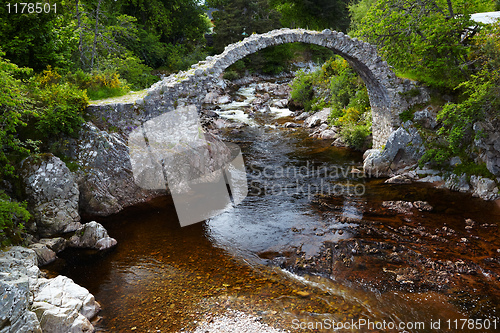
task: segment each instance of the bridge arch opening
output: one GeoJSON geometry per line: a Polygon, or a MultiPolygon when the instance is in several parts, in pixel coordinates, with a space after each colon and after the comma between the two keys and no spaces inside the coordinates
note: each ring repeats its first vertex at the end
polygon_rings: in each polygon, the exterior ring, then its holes
{"type": "Polygon", "coordinates": [[[154,84],[150,90],[150,95],[161,94],[168,88],[175,94],[191,89],[193,94],[202,94],[194,86],[204,85],[205,92],[214,83],[216,78],[232,64],[260,50],[273,46],[291,43],[301,43],[317,45],[331,50],[345,59],[360,76],[366,85],[372,111],[372,122],[373,144],[374,148],[381,148],[389,136],[400,124],[399,113],[409,108],[413,102],[404,99],[402,93],[415,88],[412,82],[398,78],[387,63],[380,58],[374,46],[370,44],[348,36],[341,32],[331,31],[327,29],[320,32],[301,29],[289,29],[285,28],[268,32],[263,34],[254,34],[237,43],[228,45],[221,54],[206,59],[193,66],[190,71],[167,81],[154,84]]]}

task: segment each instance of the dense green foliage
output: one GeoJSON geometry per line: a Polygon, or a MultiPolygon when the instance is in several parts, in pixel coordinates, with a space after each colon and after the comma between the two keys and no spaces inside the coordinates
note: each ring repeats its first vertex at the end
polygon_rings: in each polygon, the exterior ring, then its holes
{"type": "Polygon", "coordinates": [[[24,222],[27,222],[31,217],[27,209],[27,204],[14,201],[4,193],[0,191],[0,247],[18,243],[21,239],[21,233],[24,229],[24,222]]]}
{"type": "Polygon", "coordinates": [[[214,28],[214,49],[215,53],[219,53],[223,51],[225,46],[236,42],[254,33],[263,33],[280,27],[279,18],[279,13],[275,10],[270,8],[267,0],[237,0],[235,1],[219,1],[217,8],[219,10],[213,13],[215,27],[214,28]]]}
{"type": "MultiPolygon", "coordinates": [[[[210,23],[204,12],[204,7],[194,0],[168,0],[142,1],[138,0],[118,1],[90,0],[69,0],[57,3],[57,13],[30,14],[26,13],[9,14],[3,1],[0,7],[0,47],[6,54],[6,58],[19,66],[33,68],[37,73],[50,66],[58,68],[63,72],[74,72],[80,69],[91,75],[114,72],[119,75],[124,84],[128,83],[132,89],[143,89],[158,80],[152,74],[152,68],[160,68],[171,73],[187,67],[208,55],[203,49],[205,44],[204,35],[209,29],[210,23]]],[[[11,7],[20,1],[9,1],[11,7]]]]}
{"type": "Polygon", "coordinates": [[[363,19],[371,8],[371,6],[377,2],[377,0],[358,0],[360,1],[351,2],[348,7],[349,9],[349,15],[351,20],[349,30],[354,31],[359,28],[359,26],[363,19]]]}
{"type": "MultiPolygon", "coordinates": [[[[370,42],[376,44],[382,56],[399,71],[435,87],[448,89],[452,89],[465,80],[469,78],[472,69],[468,60],[468,55],[471,46],[470,42],[477,29],[477,24],[470,19],[471,13],[492,9],[492,4],[481,0],[426,0],[417,2],[409,0],[380,0],[370,6],[368,11],[359,24],[355,34],[370,42]]],[[[358,15],[357,20],[362,11],[356,7],[352,7],[351,13],[358,15]]],[[[363,11],[368,6],[370,2],[364,1],[363,11]]]]}
{"type": "MultiPolygon", "coordinates": [[[[498,69],[500,64],[499,29],[498,25],[487,26],[472,21],[470,17],[471,13],[499,10],[499,2],[479,0],[470,1],[460,0],[425,0],[416,2],[405,0],[361,0],[349,6],[352,23],[351,33],[377,45],[381,55],[393,66],[400,75],[421,81],[434,88],[438,94],[445,92],[458,102],[443,105],[438,115],[441,126],[435,134],[425,132],[427,151],[422,159],[421,164],[428,162],[447,168],[451,157],[459,156],[462,163],[455,167],[455,173],[477,174],[485,176],[491,176],[484,165],[478,165],[474,160],[475,153],[473,141],[485,134],[474,130],[474,124],[478,121],[499,116],[500,76],[498,69]]],[[[408,110],[400,114],[401,120],[412,120],[414,110],[408,110]]]]}
{"type": "Polygon", "coordinates": [[[20,140],[17,135],[18,128],[25,126],[27,117],[30,112],[30,101],[26,96],[26,90],[19,79],[15,76],[26,75],[32,71],[17,66],[2,58],[3,53],[0,53],[0,83],[0,119],[3,119],[0,123],[0,179],[6,176],[13,176],[15,169],[14,164],[17,160],[17,156],[23,156],[28,153],[25,143],[20,140]]]}
{"type": "Polygon", "coordinates": [[[470,163],[471,147],[473,140],[480,137],[483,133],[474,131],[473,124],[487,117],[491,119],[500,117],[500,74],[499,70],[500,60],[500,27],[496,25],[486,27],[476,36],[474,42],[476,47],[471,56],[480,72],[472,75],[470,80],[463,82],[457,87],[461,92],[460,97],[461,101],[457,103],[447,103],[437,115],[443,126],[438,131],[439,136],[444,139],[444,144],[441,139],[431,143],[431,147],[424,157],[423,162],[430,161],[437,164],[444,165],[451,156],[460,156],[464,163],[470,163]]]}
{"type": "Polygon", "coordinates": [[[88,98],[85,91],[80,89],[74,84],[67,82],[61,82],[61,76],[49,67],[39,75],[35,75],[29,82],[30,93],[29,96],[32,98],[35,109],[35,117],[37,134],[44,138],[48,138],[52,136],[67,135],[75,135],[83,122],[83,112],[88,103],[88,98]]]}
{"type": "MultiPolygon", "coordinates": [[[[20,159],[28,154],[31,141],[24,141],[18,137],[17,130],[21,127],[27,126],[26,120],[30,112],[30,101],[26,96],[26,90],[19,79],[15,77],[30,75],[31,70],[21,68],[1,58],[4,54],[0,53],[0,91],[0,139],[0,180],[15,177],[15,165],[20,159]]],[[[22,221],[27,221],[30,217],[26,209],[26,204],[20,204],[11,200],[6,194],[0,191],[0,247],[19,241],[19,234],[23,229],[22,221]]]]}
{"type": "Polygon", "coordinates": [[[30,67],[37,71],[43,70],[48,65],[60,67],[72,66],[72,53],[77,49],[77,43],[74,43],[75,36],[72,25],[67,22],[65,18],[67,14],[62,13],[66,7],[58,5],[59,9],[58,13],[50,12],[42,15],[26,14],[18,14],[8,13],[7,3],[14,5],[23,1],[0,1],[0,48],[6,53],[5,57],[21,67],[30,67]]]}
{"type": "Polygon", "coordinates": [[[341,0],[271,0],[270,3],[281,15],[281,22],[284,27],[295,28],[305,28],[315,30],[322,30],[327,28],[340,31],[346,31],[349,25],[348,5],[349,1],[341,0]]]}
{"type": "Polygon", "coordinates": [[[323,65],[320,70],[309,74],[300,71],[292,83],[291,99],[295,101],[301,103],[306,111],[319,110],[328,107],[330,108],[330,124],[340,127],[340,133],[345,143],[352,147],[360,150],[366,147],[366,139],[371,133],[371,112],[367,90],[361,78],[354,71],[343,58],[337,56],[332,58],[323,65]]]}

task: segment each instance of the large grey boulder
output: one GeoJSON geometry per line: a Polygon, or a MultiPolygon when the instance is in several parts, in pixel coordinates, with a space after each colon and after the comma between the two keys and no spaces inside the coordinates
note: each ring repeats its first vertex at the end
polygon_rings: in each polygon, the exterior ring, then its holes
{"type": "Polygon", "coordinates": [[[425,151],[422,139],[418,131],[410,120],[400,126],[396,131],[392,132],[383,150],[375,149],[367,150],[364,155],[364,166],[365,174],[375,177],[387,176],[395,172],[408,166],[416,164],[425,151]]]}
{"type": "Polygon", "coordinates": [[[500,119],[490,119],[488,118],[483,121],[475,123],[473,127],[476,134],[474,143],[477,148],[479,148],[479,160],[485,163],[488,170],[496,176],[500,181],[500,119]]]}
{"type": "Polygon", "coordinates": [[[438,124],[437,117],[436,118],[437,113],[432,106],[428,106],[423,110],[415,112],[413,120],[421,125],[425,128],[430,129],[434,129],[436,128],[438,124]]]}
{"type": "Polygon", "coordinates": [[[444,186],[445,187],[453,191],[458,191],[464,193],[470,192],[471,188],[471,187],[467,179],[466,173],[459,176],[460,175],[452,174],[446,179],[444,186]]]}
{"type": "Polygon", "coordinates": [[[166,194],[166,190],[145,190],[135,184],[126,139],[116,133],[109,133],[99,129],[90,122],[83,125],[78,139],[72,141],[71,156],[79,163],[80,167],[76,173],[80,191],[80,208],[83,213],[93,215],[106,216],[120,211],[125,207],[150,200],[155,197],[166,194]]]}
{"type": "Polygon", "coordinates": [[[98,250],[102,250],[110,248],[116,245],[117,241],[109,236],[105,228],[100,224],[94,221],[92,221],[83,225],[81,228],[76,231],[74,235],[70,238],[69,243],[70,246],[80,248],[90,248],[98,250]]]}
{"type": "Polygon", "coordinates": [[[36,314],[40,322],[41,327],[44,332],[59,333],[72,333],[93,332],[95,327],[88,321],[100,311],[100,307],[88,290],[74,283],[70,278],[63,276],[57,276],[56,278],[50,279],[40,279],[38,285],[32,308],[36,314]]]}
{"type": "Polygon", "coordinates": [[[24,190],[28,198],[30,211],[33,213],[35,224],[32,228],[32,231],[37,233],[43,237],[51,236],[60,233],[73,231],[80,227],[80,218],[78,211],[79,190],[75,180],[75,176],[59,158],[51,154],[44,154],[40,158],[32,157],[25,159],[21,165],[21,174],[24,185],[24,190]]]}
{"type": "Polygon", "coordinates": [[[35,251],[20,247],[12,247],[5,251],[0,251],[0,332],[24,332],[41,333],[42,331],[38,320],[34,312],[30,311],[31,304],[30,281],[32,285],[37,282],[40,272],[37,266],[37,259],[35,251]]]}
{"type": "Polygon", "coordinates": [[[473,189],[473,196],[481,198],[485,200],[494,200],[499,198],[499,190],[495,182],[491,179],[479,176],[472,175],[470,179],[470,183],[473,189]]]}

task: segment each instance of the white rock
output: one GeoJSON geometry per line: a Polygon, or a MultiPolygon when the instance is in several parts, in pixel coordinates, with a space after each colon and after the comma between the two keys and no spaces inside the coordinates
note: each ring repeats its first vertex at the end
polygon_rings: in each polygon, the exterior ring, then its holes
{"type": "Polygon", "coordinates": [[[279,99],[281,100],[274,101],[272,104],[272,106],[279,108],[286,108],[288,101],[287,99],[279,99]]]}
{"type": "Polygon", "coordinates": [[[328,130],[323,131],[319,134],[318,138],[325,140],[331,140],[336,139],[338,135],[337,135],[336,131],[335,131],[331,129],[326,129],[328,130]]]}
{"type": "MultiPolygon", "coordinates": [[[[40,321],[42,328],[46,331],[43,318],[49,316],[56,318],[62,313],[69,315],[75,320],[80,315],[87,319],[93,318],[100,310],[100,305],[95,301],[94,297],[87,289],[76,284],[70,278],[63,276],[57,276],[56,278],[50,279],[40,279],[35,294],[33,309],[40,321]],[[52,305],[46,307],[36,303],[48,304],[52,305]],[[48,314],[44,312],[49,311],[48,314]]],[[[69,321],[66,327],[74,326],[69,321]]],[[[83,320],[78,319],[79,323],[83,320]]]]}
{"type": "Polygon", "coordinates": [[[425,182],[429,183],[442,182],[443,180],[444,179],[440,176],[435,175],[437,176],[429,176],[416,180],[419,182],[425,182]]]}
{"type": "Polygon", "coordinates": [[[70,238],[69,242],[71,247],[87,248],[91,248],[99,250],[103,250],[114,246],[118,243],[114,238],[110,238],[105,228],[100,224],[94,221],[92,221],[83,225],[81,228],[76,231],[74,235],[70,238]]]}
{"type": "Polygon", "coordinates": [[[328,121],[328,117],[330,113],[330,108],[326,108],[312,115],[305,119],[304,123],[304,127],[309,128],[311,128],[319,125],[328,121]]]}
{"type": "Polygon", "coordinates": [[[473,196],[479,197],[485,200],[493,200],[499,198],[499,191],[497,187],[495,182],[491,179],[473,175],[470,179],[471,184],[473,189],[473,196]]]}
{"type": "Polygon", "coordinates": [[[221,96],[217,98],[217,104],[226,104],[231,102],[231,97],[228,95],[223,95],[225,96],[221,96]]]}
{"type": "Polygon", "coordinates": [[[94,328],[88,319],[74,309],[58,307],[49,303],[43,302],[34,302],[32,309],[39,319],[41,328],[42,328],[43,332],[60,333],[89,333],[94,332],[94,328]]]}
{"type": "Polygon", "coordinates": [[[301,114],[295,117],[295,120],[303,120],[309,117],[311,115],[307,112],[302,112],[301,114]]]}

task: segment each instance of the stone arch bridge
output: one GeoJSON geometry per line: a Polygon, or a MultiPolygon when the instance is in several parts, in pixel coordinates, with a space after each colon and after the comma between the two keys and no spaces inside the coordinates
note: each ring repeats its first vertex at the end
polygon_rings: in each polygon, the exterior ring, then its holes
{"type": "MultiPolygon", "coordinates": [[[[163,113],[171,111],[180,106],[192,104],[201,106],[207,93],[218,83],[219,77],[227,67],[239,60],[262,49],[276,45],[298,42],[318,45],[328,48],[344,58],[362,78],[366,85],[372,110],[372,126],[374,147],[379,148],[384,145],[391,132],[400,125],[399,113],[407,109],[416,103],[425,101],[428,97],[426,93],[422,91],[411,81],[398,78],[391,69],[389,65],[379,57],[375,47],[368,43],[350,37],[340,32],[325,30],[321,32],[301,29],[280,29],[261,34],[254,34],[239,42],[230,45],[225,48],[224,52],[193,65],[190,70],[171,75],[156,83],[149,88],[146,95],[132,102],[112,104],[113,112],[105,112],[106,117],[105,121],[110,125],[126,131],[137,126],[146,121],[163,113]],[[416,88],[421,94],[414,94],[416,88]]],[[[100,118],[101,111],[91,106],[89,111],[100,118]]]]}

